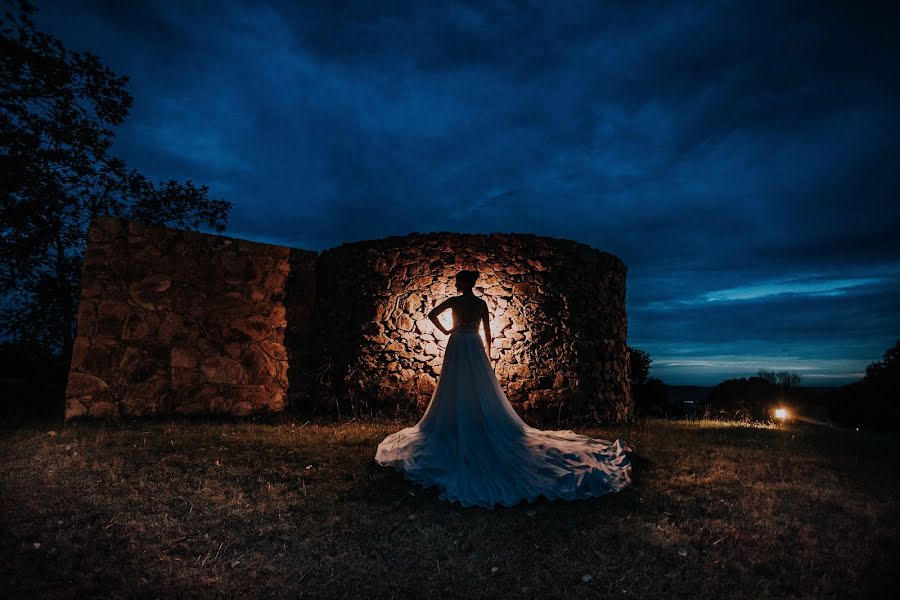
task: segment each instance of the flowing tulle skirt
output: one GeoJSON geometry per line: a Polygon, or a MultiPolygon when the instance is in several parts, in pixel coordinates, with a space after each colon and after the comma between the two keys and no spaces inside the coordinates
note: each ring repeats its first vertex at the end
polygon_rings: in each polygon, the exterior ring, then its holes
{"type": "Polygon", "coordinates": [[[538,498],[574,500],[617,492],[631,482],[631,464],[625,453],[626,445],[621,439],[611,442],[577,434],[569,430],[545,431],[528,426],[513,409],[498,382],[485,353],[481,337],[475,330],[456,330],[449,337],[439,382],[426,411],[417,424],[389,435],[378,446],[375,458],[379,464],[396,468],[409,480],[427,487],[436,485],[442,499],[468,506],[491,508],[497,505],[512,506],[523,501],[532,502],[538,498]]]}

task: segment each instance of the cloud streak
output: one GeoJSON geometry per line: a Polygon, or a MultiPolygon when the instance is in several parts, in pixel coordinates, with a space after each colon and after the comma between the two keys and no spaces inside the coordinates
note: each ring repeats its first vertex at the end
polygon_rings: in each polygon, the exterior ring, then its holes
{"type": "MultiPolygon", "coordinates": [[[[696,376],[698,365],[661,365],[677,342],[697,358],[728,355],[782,360],[845,360],[855,365],[876,359],[900,332],[900,318],[888,298],[899,261],[900,190],[900,53],[897,8],[813,3],[509,3],[229,2],[213,8],[206,2],[167,3],[43,0],[36,21],[72,48],[93,50],[116,71],[130,75],[136,104],[113,149],[133,166],[153,177],[194,179],[235,203],[229,234],[319,250],[339,243],[418,231],[525,232],[575,239],[619,255],[629,267],[630,338],[657,358],[659,371],[684,381],[696,376]]],[[[738,362],[722,363],[722,373],[745,374],[738,362]]],[[[853,374],[860,370],[823,362],[838,373],[853,374]]]]}

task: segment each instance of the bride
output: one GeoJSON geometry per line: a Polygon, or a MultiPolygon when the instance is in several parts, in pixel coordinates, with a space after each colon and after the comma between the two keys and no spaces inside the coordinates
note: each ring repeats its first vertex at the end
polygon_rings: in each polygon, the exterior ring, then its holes
{"type": "Polygon", "coordinates": [[[492,508],[496,505],[512,506],[523,501],[532,502],[539,497],[569,500],[599,496],[620,490],[631,482],[631,464],[625,453],[626,445],[621,439],[611,442],[565,431],[544,431],[528,426],[515,412],[499,384],[490,363],[491,336],[487,303],[472,292],[479,272],[466,270],[456,274],[456,285],[461,294],[442,302],[431,311],[429,318],[438,329],[449,335],[439,381],[426,411],[417,424],[388,435],[378,446],[375,459],[380,465],[396,467],[409,480],[427,487],[437,486],[441,499],[467,506],[492,508]],[[453,327],[448,331],[437,318],[446,309],[452,310],[453,327]],[[479,325],[483,326],[486,340],[486,353],[479,334],[479,325]]]}

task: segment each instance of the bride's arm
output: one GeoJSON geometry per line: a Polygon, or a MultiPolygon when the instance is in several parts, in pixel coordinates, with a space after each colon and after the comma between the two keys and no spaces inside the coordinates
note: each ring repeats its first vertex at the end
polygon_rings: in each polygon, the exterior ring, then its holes
{"type": "Polygon", "coordinates": [[[428,317],[435,327],[441,331],[446,335],[450,335],[450,330],[444,327],[438,318],[438,316],[451,306],[453,298],[449,298],[436,306],[429,312],[428,317]]]}
{"type": "Polygon", "coordinates": [[[482,322],[485,333],[486,353],[489,360],[491,360],[491,351],[492,341],[490,323],[490,314],[486,303],[483,303],[482,314],[482,322]]]}

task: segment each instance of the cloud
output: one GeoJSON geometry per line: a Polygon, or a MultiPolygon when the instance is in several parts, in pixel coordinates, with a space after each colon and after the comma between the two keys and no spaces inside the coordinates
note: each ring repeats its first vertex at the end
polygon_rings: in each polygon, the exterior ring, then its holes
{"type": "Polygon", "coordinates": [[[900,53],[898,8],[888,5],[732,2],[688,3],[373,2],[228,2],[213,9],[205,2],[166,3],[44,0],[35,20],[74,49],[92,49],[117,72],[130,75],[135,108],[117,138],[113,150],[150,177],[193,179],[235,203],[228,230],[232,235],[319,250],[348,241],[421,231],[529,232],[579,240],[618,255],[628,264],[630,327],[634,341],[664,353],[678,339],[701,354],[825,358],[817,348],[828,347],[853,361],[876,360],[900,327],[886,294],[897,292],[883,274],[899,262],[900,185],[900,53]]]}
{"type": "Polygon", "coordinates": [[[879,278],[849,278],[851,279],[802,280],[774,281],[709,292],[705,294],[703,299],[708,302],[735,301],[750,300],[789,294],[802,294],[815,296],[822,295],[843,295],[849,288],[881,282],[879,278]]]}

